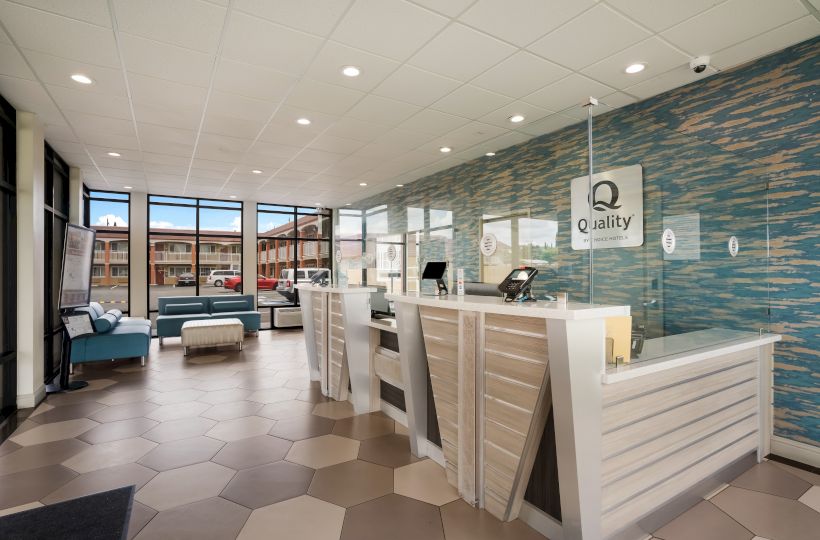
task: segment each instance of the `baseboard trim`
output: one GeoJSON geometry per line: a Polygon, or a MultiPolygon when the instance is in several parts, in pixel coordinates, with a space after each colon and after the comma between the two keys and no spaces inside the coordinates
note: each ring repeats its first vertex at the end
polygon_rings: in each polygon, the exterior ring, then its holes
{"type": "Polygon", "coordinates": [[[815,446],[777,436],[771,436],[771,453],[778,456],[792,460],[814,467],[820,467],[820,447],[815,446]]]}
{"type": "Polygon", "coordinates": [[[46,398],[46,389],[45,385],[41,385],[33,394],[17,394],[17,405],[18,409],[33,408],[40,404],[46,398]]]}
{"type": "Polygon", "coordinates": [[[393,405],[383,400],[380,400],[380,409],[384,414],[392,419],[406,428],[408,427],[407,417],[406,413],[393,405]]]}
{"type": "Polygon", "coordinates": [[[550,540],[563,540],[563,528],[561,522],[526,501],[523,501],[518,518],[519,519],[550,540]]]}

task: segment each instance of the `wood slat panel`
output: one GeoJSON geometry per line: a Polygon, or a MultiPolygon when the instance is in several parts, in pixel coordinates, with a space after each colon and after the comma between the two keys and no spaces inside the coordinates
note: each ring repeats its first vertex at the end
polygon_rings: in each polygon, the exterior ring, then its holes
{"type": "Polygon", "coordinates": [[[546,363],[517,358],[485,351],[485,371],[488,373],[513,380],[526,381],[539,381],[543,380],[546,368],[546,363]]]}
{"type": "Polygon", "coordinates": [[[378,347],[374,353],[374,371],[378,377],[399,388],[404,389],[402,379],[400,361],[397,354],[381,347],[378,347]],[[388,351],[392,355],[387,355],[388,351]]]}
{"type": "Polygon", "coordinates": [[[487,418],[484,425],[484,439],[489,442],[515,456],[519,459],[525,443],[526,439],[524,435],[515,432],[487,418]]]}
{"type": "Polygon", "coordinates": [[[501,401],[495,399],[487,398],[485,401],[485,417],[518,433],[524,437],[530,428],[531,418],[531,413],[501,401]]]}
{"type": "Polygon", "coordinates": [[[485,396],[505,402],[518,407],[527,411],[531,414],[534,408],[539,392],[539,388],[524,384],[518,382],[510,379],[502,379],[487,373],[485,377],[485,396]]]}
{"type": "Polygon", "coordinates": [[[548,345],[547,340],[543,337],[524,336],[506,332],[502,332],[491,330],[485,330],[485,347],[487,351],[502,353],[529,359],[545,363],[548,353],[548,345]]]}
{"type": "Polygon", "coordinates": [[[499,496],[500,500],[508,499],[513,489],[514,480],[512,475],[508,475],[503,473],[488,463],[484,468],[484,476],[485,488],[492,491],[499,496]]]}
{"type": "Polygon", "coordinates": [[[458,311],[459,310],[426,306],[420,306],[420,313],[422,318],[429,319],[448,321],[453,324],[457,324],[458,320],[458,311]]]}
{"type": "Polygon", "coordinates": [[[484,450],[485,460],[492,462],[494,467],[501,472],[511,477],[515,475],[519,462],[519,457],[485,439],[484,444],[484,450]]]}
{"type": "Polygon", "coordinates": [[[444,359],[440,357],[431,356],[428,364],[431,376],[433,376],[448,382],[456,382],[458,375],[458,368],[456,362],[448,359],[444,359]]]}
{"type": "Polygon", "coordinates": [[[513,316],[487,313],[485,316],[485,328],[488,330],[498,329],[499,330],[508,330],[540,336],[546,338],[547,333],[546,328],[546,321],[542,318],[513,316]]]}

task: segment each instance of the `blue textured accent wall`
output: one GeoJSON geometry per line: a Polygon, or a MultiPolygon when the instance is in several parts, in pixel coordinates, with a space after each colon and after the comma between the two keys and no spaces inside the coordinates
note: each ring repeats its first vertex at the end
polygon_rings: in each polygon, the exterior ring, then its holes
{"type": "MultiPolygon", "coordinates": [[[[775,435],[820,446],[820,198],[820,137],[817,92],[820,73],[820,37],[759,60],[594,118],[594,153],[597,172],[639,163],[644,167],[644,246],[594,251],[595,302],[630,304],[636,319],[644,321],[652,335],[673,334],[717,326],[747,330],[766,328],[785,336],[775,349],[775,435]],[[664,261],[660,245],[664,216],[700,213],[701,257],[692,261],[664,261]],[[739,237],[742,249],[736,258],[729,257],[726,243],[730,234],[739,237]],[[643,305],[654,298],[657,302],[649,307],[643,305]]],[[[483,216],[525,213],[530,217],[558,222],[555,252],[539,284],[543,290],[566,290],[576,301],[589,299],[588,253],[570,249],[570,179],[586,174],[586,124],[577,124],[500,151],[496,157],[477,159],[355,204],[362,209],[387,204],[390,234],[407,232],[407,207],[452,211],[454,236],[447,256],[454,266],[465,268],[467,279],[477,279],[481,268],[477,247],[483,216]]],[[[422,246],[422,253],[445,253],[439,238],[422,246]]]]}

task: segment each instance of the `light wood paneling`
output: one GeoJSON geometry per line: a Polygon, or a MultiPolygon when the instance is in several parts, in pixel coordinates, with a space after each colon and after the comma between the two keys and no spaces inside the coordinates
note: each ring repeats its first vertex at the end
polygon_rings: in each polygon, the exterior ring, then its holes
{"type": "Polygon", "coordinates": [[[397,388],[404,389],[401,372],[400,359],[399,354],[393,351],[380,346],[376,346],[373,352],[374,367],[375,373],[377,377],[384,380],[397,388]]]}
{"type": "Polygon", "coordinates": [[[341,311],[341,300],[340,295],[331,293],[328,297],[328,310],[329,314],[328,327],[329,334],[328,369],[328,384],[329,396],[336,400],[347,401],[349,393],[349,369],[347,363],[347,356],[345,344],[345,336],[343,319],[341,311]]]}

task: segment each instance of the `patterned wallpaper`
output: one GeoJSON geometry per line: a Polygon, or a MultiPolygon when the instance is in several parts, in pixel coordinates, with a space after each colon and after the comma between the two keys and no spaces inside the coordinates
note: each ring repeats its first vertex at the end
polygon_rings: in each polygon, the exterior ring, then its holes
{"type": "MultiPolygon", "coordinates": [[[[644,173],[644,246],[594,250],[594,302],[630,304],[636,321],[646,325],[651,337],[716,327],[755,331],[761,327],[785,336],[775,349],[775,434],[820,447],[820,207],[820,137],[817,92],[820,75],[820,37],[770,56],[621,109],[594,118],[594,159],[597,172],[640,163],[644,173]],[[686,260],[665,260],[660,243],[665,217],[699,214],[700,255],[686,260]],[[740,251],[734,259],[728,254],[727,241],[732,234],[740,240],[740,251]]],[[[569,291],[572,300],[589,300],[589,253],[570,249],[570,180],[587,172],[586,123],[580,123],[500,151],[495,157],[477,159],[354,204],[362,210],[386,204],[390,234],[405,233],[420,209],[425,209],[425,239],[421,243],[421,256],[428,260],[446,258],[453,267],[464,267],[468,280],[480,280],[481,262],[477,247],[486,216],[517,216],[522,229],[556,230],[555,243],[541,267],[537,292],[569,291]],[[452,213],[452,231],[441,223],[446,211],[452,213]]]]}

